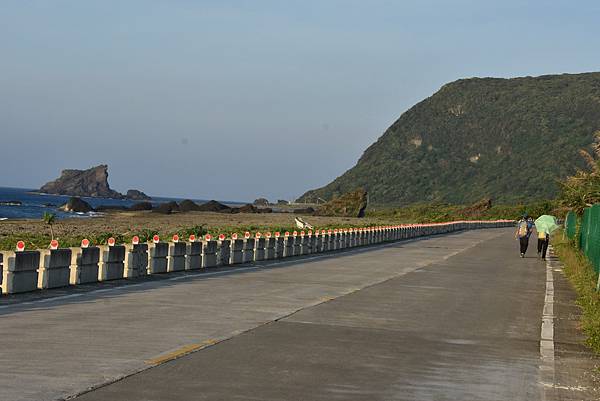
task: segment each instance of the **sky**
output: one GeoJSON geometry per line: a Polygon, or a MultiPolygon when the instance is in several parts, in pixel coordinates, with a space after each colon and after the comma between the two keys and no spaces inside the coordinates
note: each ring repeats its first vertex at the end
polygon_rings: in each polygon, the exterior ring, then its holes
{"type": "Polygon", "coordinates": [[[140,189],[151,195],[226,200],[251,201],[256,198],[293,199],[307,191],[326,184],[353,166],[361,155],[409,107],[431,95],[447,82],[470,77],[507,77],[600,71],[600,1],[500,1],[268,0],[240,1],[226,0],[0,0],[0,186],[35,188],[59,176],[61,169],[109,164],[109,183],[115,190],[140,189]]]}

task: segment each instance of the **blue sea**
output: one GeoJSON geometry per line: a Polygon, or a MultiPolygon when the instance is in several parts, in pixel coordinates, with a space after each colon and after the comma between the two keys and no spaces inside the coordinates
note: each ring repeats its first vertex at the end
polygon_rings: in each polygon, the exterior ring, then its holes
{"type": "MultiPolygon", "coordinates": [[[[46,211],[56,214],[57,218],[69,218],[73,217],[88,218],[102,215],[94,212],[83,214],[64,212],[57,209],[67,202],[70,196],[37,194],[34,189],[0,187],[0,220],[15,219],[40,219],[46,211]],[[20,201],[22,205],[14,206],[1,205],[2,202],[20,201]]],[[[87,202],[94,208],[101,205],[106,206],[130,206],[140,201],[111,199],[107,198],[85,197],[81,198],[87,202]]],[[[154,205],[165,202],[172,201],[180,202],[183,198],[152,197],[151,203],[154,205]]],[[[222,201],[220,202],[230,206],[241,206],[246,202],[222,201]]],[[[206,200],[196,199],[191,199],[200,204],[206,202],[206,200]]]]}

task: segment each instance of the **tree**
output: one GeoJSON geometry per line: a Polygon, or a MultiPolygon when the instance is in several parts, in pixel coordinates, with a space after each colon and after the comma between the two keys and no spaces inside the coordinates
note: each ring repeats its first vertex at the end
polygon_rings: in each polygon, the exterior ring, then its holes
{"type": "Polygon", "coordinates": [[[53,225],[55,222],[56,216],[54,213],[44,212],[43,219],[44,222],[49,226],[51,234],[51,239],[54,240],[53,225]]]}
{"type": "Polygon", "coordinates": [[[589,207],[596,203],[600,203],[600,131],[596,131],[594,142],[592,146],[593,152],[591,153],[584,149],[580,150],[580,153],[588,165],[588,171],[578,170],[575,175],[568,177],[560,183],[561,189],[561,194],[560,199],[562,205],[574,210],[580,215],[586,207],[589,207]]]}

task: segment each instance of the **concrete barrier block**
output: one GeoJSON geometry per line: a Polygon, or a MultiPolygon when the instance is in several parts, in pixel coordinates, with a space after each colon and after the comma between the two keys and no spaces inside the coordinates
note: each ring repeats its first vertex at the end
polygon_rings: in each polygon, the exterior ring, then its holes
{"type": "Polygon", "coordinates": [[[322,234],[320,238],[321,238],[322,245],[321,250],[323,252],[327,252],[329,251],[330,235],[328,234],[322,234]]]}
{"type": "Polygon", "coordinates": [[[276,244],[275,238],[271,237],[272,238],[266,238],[265,241],[265,260],[270,260],[275,259],[275,242],[276,244]]]}
{"type": "Polygon", "coordinates": [[[71,249],[67,248],[61,248],[63,249],[47,250],[42,251],[41,256],[41,261],[38,273],[38,288],[42,289],[64,287],[70,285],[71,249]]]}
{"type": "Polygon", "coordinates": [[[289,237],[284,237],[284,243],[283,245],[284,249],[283,256],[284,258],[291,257],[294,255],[294,247],[295,237],[291,236],[287,236],[289,237]]]}
{"type": "Polygon", "coordinates": [[[339,243],[338,234],[334,232],[335,233],[331,234],[330,239],[329,249],[332,251],[338,250],[339,248],[339,243]]]}
{"type": "Polygon", "coordinates": [[[231,264],[231,240],[227,239],[219,240],[217,246],[218,250],[217,255],[217,266],[227,266],[231,264]]]}
{"type": "Polygon", "coordinates": [[[314,253],[315,245],[315,236],[313,235],[311,235],[306,237],[306,243],[304,251],[304,254],[309,255],[314,253]]]}
{"type": "Polygon", "coordinates": [[[231,250],[230,263],[233,264],[239,264],[243,263],[243,254],[244,240],[242,239],[235,239],[231,241],[231,250]]]}
{"type": "Polygon", "coordinates": [[[294,236],[293,244],[293,248],[292,252],[293,256],[297,256],[300,255],[301,247],[301,240],[302,240],[300,236],[294,236]]]}
{"type": "Polygon", "coordinates": [[[72,254],[70,270],[70,284],[75,285],[98,282],[99,271],[100,249],[99,247],[90,247],[86,248],[71,248],[72,254]]]}
{"type": "Polygon", "coordinates": [[[30,251],[10,252],[3,252],[3,268],[2,293],[7,294],[11,294],[32,291],[38,289],[38,270],[40,263],[40,252],[36,251],[30,251]]]}
{"type": "Polygon", "coordinates": [[[148,243],[140,243],[138,244],[126,244],[126,252],[124,264],[124,278],[133,278],[148,275],[148,243]]]}
{"type": "Polygon", "coordinates": [[[124,275],[125,245],[116,245],[114,246],[102,246],[100,249],[99,276],[98,277],[99,281],[104,281],[122,279],[124,275]]]}
{"type": "Polygon", "coordinates": [[[213,240],[205,240],[201,243],[203,244],[202,249],[202,260],[204,268],[212,268],[217,266],[217,241],[213,240]]]}
{"type": "Polygon", "coordinates": [[[167,272],[172,272],[181,271],[185,270],[186,242],[170,242],[169,245],[169,249],[167,259],[167,272]]]}
{"type": "Polygon", "coordinates": [[[321,253],[323,244],[321,235],[317,235],[319,236],[314,236],[314,240],[313,253],[321,253]]]}
{"type": "Polygon", "coordinates": [[[306,255],[309,253],[308,248],[308,238],[305,234],[304,236],[301,235],[296,237],[297,247],[296,246],[297,251],[296,255],[306,255]]]}
{"type": "Polygon", "coordinates": [[[169,251],[169,245],[167,242],[149,243],[148,254],[148,274],[159,274],[166,273],[168,268],[168,261],[167,259],[169,251]]]}
{"type": "Polygon", "coordinates": [[[186,270],[196,270],[202,268],[202,243],[197,241],[186,244],[185,269],[186,270]]]}
{"type": "Polygon", "coordinates": [[[285,251],[285,238],[283,237],[276,237],[275,240],[275,259],[280,259],[284,257],[285,251]]]}
{"type": "Polygon", "coordinates": [[[254,261],[261,261],[265,260],[265,256],[266,252],[265,248],[266,246],[266,239],[262,237],[260,238],[256,238],[255,240],[254,257],[254,261]]]}
{"type": "Polygon", "coordinates": [[[332,233],[333,234],[328,234],[328,250],[330,251],[334,251],[336,248],[336,235],[332,233]]]}
{"type": "Polygon", "coordinates": [[[249,263],[253,261],[254,261],[254,255],[255,239],[253,238],[247,238],[249,239],[244,239],[243,254],[243,263],[249,263]]]}

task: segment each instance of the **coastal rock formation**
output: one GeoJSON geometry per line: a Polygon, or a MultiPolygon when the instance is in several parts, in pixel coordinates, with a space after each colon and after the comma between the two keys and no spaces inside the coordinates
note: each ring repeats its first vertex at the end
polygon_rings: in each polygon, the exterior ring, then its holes
{"type": "Polygon", "coordinates": [[[82,213],[86,213],[94,210],[91,205],[78,197],[71,197],[66,204],[60,207],[60,211],[61,210],[68,212],[82,213]]]}
{"type": "Polygon", "coordinates": [[[152,199],[148,195],[141,191],[135,189],[132,189],[128,190],[125,196],[127,199],[134,200],[146,201],[152,199]]]}
{"type": "Polygon", "coordinates": [[[180,211],[179,206],[176,201],[169,201],[171,202],[162,203],[157,207],[152,210],[153,212],[157,213],[166,214],[170,214],[174,212],[178,212],[180,211]]]}
{"type": "Polygon", "coordinates": [[[367,192],[363,189],[357,189],[357,190],[347,193],[338,198],[336,198],[320,206],[314,214],[327,216],[350,217],[364,217],[364,213],[367,205],[367,192]]]}
{"type": "Polygon", "coordinates": [[[200,211],[200,205],[199,205],[192,201],[188,199],[184,200],[179,203],[179,210],[182,212],[196,211],[200,211]]]}
{"type": "Polygon", "coordinates": [[[255,206],[251,204],[245,204],[245,205],[239,207],[231,208],[230,210],[226,210],[222,211],[225,213],[229,212],[234,214],[237,213],[272,213],[272,209],[270,208],[261,207],[261,208],[255,206]]]}
{"type": "Polygon", "coordinates": [[[44,185],[40,189],[40,193],[76,196],[98,197],[122,199],[123,195],[109,188],[108,179],[107,165],[100,165],[86,170],[79,170],[71,169],[63,170],[59,178],[44,185]]]}
{"type": "Polygon", "coordinates": [[[230,213],[232,208],[228,206],[214,200],[205,203],[199,206],[199,211],[216,212],[230,213]]]}
{"type": "Polygon", "coordinates": [[[252,203],[256,206],[269,206],[270,203],[269,202],[266,198],[258,198],[252,203]]]}

